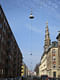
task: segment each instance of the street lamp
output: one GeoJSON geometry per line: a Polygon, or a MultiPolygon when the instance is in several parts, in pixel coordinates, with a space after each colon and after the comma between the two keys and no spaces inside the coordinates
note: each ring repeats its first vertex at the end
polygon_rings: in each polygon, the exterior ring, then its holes
{"type": "Polygon", "coordinates": [[[31,8],[31,13],[29,17],[29,19],[34,19],[34,16],[32,14],[32,10],[31,8]]]}
{"type": "Polygon", "coordinates": [[[33,17],[32,12],[29,17],[30,19],[34,19],[34,15],[33,17]]]}

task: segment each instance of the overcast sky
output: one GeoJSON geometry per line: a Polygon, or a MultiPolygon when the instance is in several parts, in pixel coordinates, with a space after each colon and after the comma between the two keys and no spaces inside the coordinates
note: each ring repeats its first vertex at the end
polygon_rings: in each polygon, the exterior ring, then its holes
{"type": "Polygon", "coordinates": [[[60,30],[60,1],[58,0],[0,0],[0,2],[1,4],[7,19],[13,32],[17,42],[24,57],[23,61],[25,62],[28,67],[29,68],[31,69],[35,67],[36,64],[40,62],[41,55],[43,54],[43,50],[44,50],[43,46],[44,46],[45,33],[46,21],[48,21],[49,30],[50,34],[51,41],[55,41],[59,30],[60,30]],[[29,16],[31,12],[31,8],[32,8],[32,12],[35,18],[32,20],[29,19],[29,16]],[[30,55],[31,53],[32,51],[32,55],[30,55]]]}

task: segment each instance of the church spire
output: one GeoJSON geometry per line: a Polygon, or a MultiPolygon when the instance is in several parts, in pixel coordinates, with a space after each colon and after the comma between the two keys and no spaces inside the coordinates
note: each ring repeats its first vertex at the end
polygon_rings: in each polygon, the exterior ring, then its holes
{"type": "Polygon", "coordinates": [[[45,52],[46,50],[49,46],[51,43],[49,32],[48,26],[48,22],[46,22],[46,26],[45,35],[45,41],[44,48],[45,52]]]}

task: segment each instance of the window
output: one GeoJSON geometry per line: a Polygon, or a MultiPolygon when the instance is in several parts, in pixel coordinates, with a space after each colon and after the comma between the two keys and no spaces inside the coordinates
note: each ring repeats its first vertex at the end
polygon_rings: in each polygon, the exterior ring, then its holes
{"type": "Polygon", "coordinates": [[[4,24],[6,24],[6,21],[4,17],[4,24]]]}
{"type": "Polygon", "coordinates": [[[53,61],[53,64],[56,64],[56,61],[53,61]]]}
{"type": "Polygon", "coordinates": [[[3,73],[3,68],[2,70],[2,75],[3,73]]]}
{"type": "Polygon", "coordinates": [[[4,21],[5,27],[9,28],[8,27],[8,25],[6,19],[4,17],[4,21]]]}
{"type": "Polygon", "coordinates": [[[0,40],[1,38],[1,33],[0,35],[0,40]]]}
{"type": "Polygon", "coordinates": [[[4,39],[2,35],[2,40],[0,41],[4,42],[4,39]]]}
{"type": "Polygon", "coordinates": [[[3,31],[6,35],[6,31],[5,28],[3,28],[3,31]]]}
{"type": "Polygon", "coordinates": [[[54,63],[53,68],[56,68],[56,64],[55,65],[54,63]]]}
{"type": "Polygon", "coordinates": [[[56,52],[55,48],[54,50],[53,48],[52,53],[55,54],[56,52]]]}
{"type": "Polygon", "coordinates": [[[56,72],[53,72],[53,77],[56,77],[56,72]]]}
{"type": "Polygon", "coordinates": [[[51,59],[56,60],[56,56],[52,56],[54,57],[51,59]]]}
{"type": "Polygon", "coordinates": [[[1,75],[2,71],[0,68],[0,73],[1,75]]]}
{"type": "Polygon", "coordinates": [[[9,60],[11,60],[11,55],[9,55],[9,60]]]}
{"type": "Polygon", "coordinates": [[[0,22],[0,28],[2,28],[2,24],[0,22]]]}
{"type": "Polygon", "coordinates": [[[0,11],[0,17],[1,15],[1,9],[0,11]]]}

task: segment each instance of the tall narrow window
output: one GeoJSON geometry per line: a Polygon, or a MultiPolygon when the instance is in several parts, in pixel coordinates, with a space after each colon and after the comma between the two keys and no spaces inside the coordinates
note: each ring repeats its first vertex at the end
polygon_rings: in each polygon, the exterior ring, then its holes
{"type": "Polygon", "coordinates": [[[2,28],[2,24],[0,22],[0,28],[2,28]]]}
{"type": "Polygon", "coordinates": [[[1,15],[1,9],[0,11],[0,17],[1,15]]]}
{"type": "Polygon", "coordinates": [[[56,72],[53,72],[53,77],[57,78],[56,77],[56,72]]]}
{"type": "Polygon", "coordinates": [[[1,47],[0,49],[0,63],[1,61],[1,47]]]}

